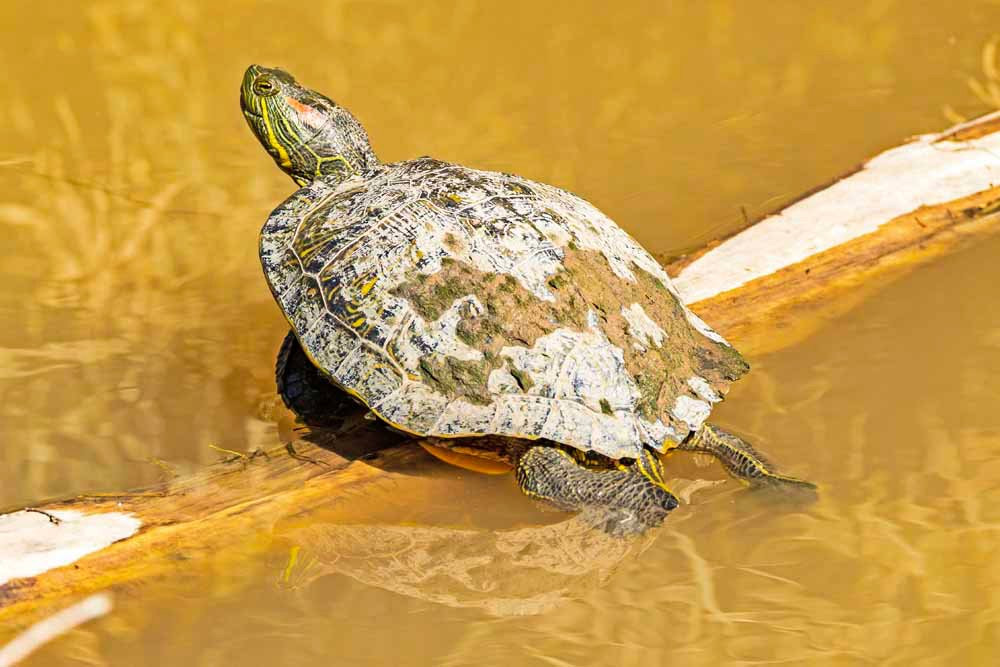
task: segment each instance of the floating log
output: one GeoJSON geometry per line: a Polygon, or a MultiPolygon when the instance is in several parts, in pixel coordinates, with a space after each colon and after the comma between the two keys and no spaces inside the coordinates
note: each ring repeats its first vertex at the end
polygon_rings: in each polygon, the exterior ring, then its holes
{"type": "MultiPolygon", "coordinates": [[[[790,344],[857,303],[893,277],[1000,228],[1000,114],[992,114],[935,135],[925,135],[879,155],[850,174],[806,196],[728,238],[668,264],[668,270],[691,308],[744,351],[754,355],[790,344]]],[[[234,459],[138,492],[71,498],[0,515],[0,625],[15,631],[71,597],[164,577],[183,576],[192,563],[244,559],[256,536],[269,532],[279,518],[300,517],[304,523],[312,510],[330,507],[332,498],[345,505],[382,485],[392,486],[413,470],[429,464],[429,456],[413,443],[401,443],[383,430],[365,426],[325,448],[297,440],[295,459],[280,447],[254,460],[234,459]]]]}

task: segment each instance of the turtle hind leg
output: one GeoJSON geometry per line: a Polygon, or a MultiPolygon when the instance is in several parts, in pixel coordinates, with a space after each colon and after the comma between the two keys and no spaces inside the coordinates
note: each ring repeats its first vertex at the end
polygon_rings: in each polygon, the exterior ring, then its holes
{"type": "Polygon", "coordinates": [[[677,447],[681,450],[706,452],[716,457],[731,475],[747,483],[752,487],[796,487],[801,489],[816,490],[816,484],[777,472],[772,464],[749,443],[737,436],[712,424],[705,423],[695,434],[677,447]]]}
{"type": "Polygon", "coordinates": [[[516,470],[516,479],[523,492],[531,497],[545,500],[564,510],[597,510],[607,515],[601,527],[615,535],[637,534],[660,524],[669,512],[677,506],[678,500],[664,485],[659,459],[646,451],[635,463],[617,469],[595,470],[582,466],[567,452],[552,446],[532,446],[518,459],[516,470]]]}
{"type": "Polygon", "coordinates": [[[299,421],[308,426],[318,428],[334,428],[343,425],[347,418],[361,412],[363,408],[355,403],[350,396],[328,381],[314,365],[302,349],[294,333],[289,331],[282,344],[277,359],[275,368],[278,393],[287,407],[296,414],[299,421]]]}

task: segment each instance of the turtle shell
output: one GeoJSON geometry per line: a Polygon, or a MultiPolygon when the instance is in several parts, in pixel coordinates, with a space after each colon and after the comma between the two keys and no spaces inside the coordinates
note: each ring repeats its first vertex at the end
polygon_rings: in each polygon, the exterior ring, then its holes
{"type": "Polygon", "coordinates": [[[425,158],[384,166],[364,179],[356,177],[338,185],[318,180],[296,192],[272,213],[262,230],[260,247],[263,269],[272,291],[308,356],[332,381],[364,402],[376,415],[398,429],[420,435],[462,437],[493,434],[523,438],[543,438],[615,458],[634,457],[645,444],[659,450],[684,439],[704,421],[713,405],[748,367],[739,354],[683,304],[660,265],[637,242],[591,204],[563,190],[512,175],[478,170],[425,158]]]}

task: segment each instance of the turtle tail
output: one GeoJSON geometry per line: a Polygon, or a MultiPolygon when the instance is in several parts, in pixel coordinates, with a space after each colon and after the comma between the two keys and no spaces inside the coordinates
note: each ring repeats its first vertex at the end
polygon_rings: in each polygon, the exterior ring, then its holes
{"type": "Polygon", "coordinates": [[[817,486],[810,482],[779,473],[771,463],[749,443],[734,434],[706,422],[697,432],[676,448],[682,450],[709,453],[718,459],[730,474],[753,487],[782,486],[789,486],[815,490],[817,486]]]}

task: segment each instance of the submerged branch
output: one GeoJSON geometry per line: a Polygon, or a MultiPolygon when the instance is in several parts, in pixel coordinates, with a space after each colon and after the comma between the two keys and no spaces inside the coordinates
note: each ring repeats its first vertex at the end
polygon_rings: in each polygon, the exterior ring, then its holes
{"type": "Polygon", "coordinates": [[[108,614],[112,608],[112,597],[107,593],[96,593],[34,624],[7,644],[0,648],[0,667],[10,667],[22,661],[41,646],[87,622],[108,614]]]}

